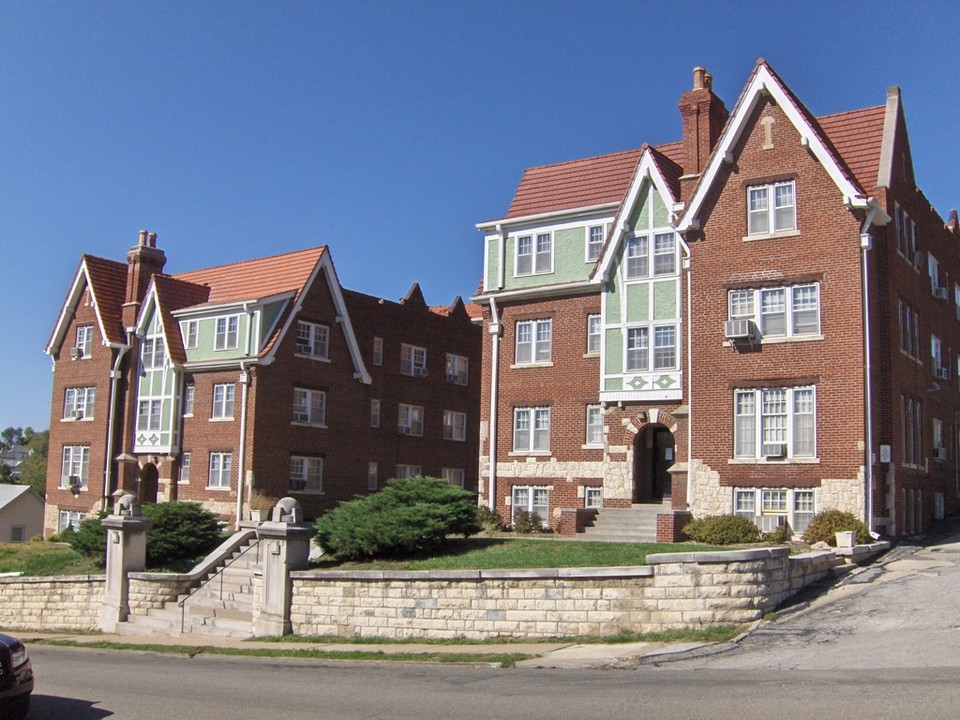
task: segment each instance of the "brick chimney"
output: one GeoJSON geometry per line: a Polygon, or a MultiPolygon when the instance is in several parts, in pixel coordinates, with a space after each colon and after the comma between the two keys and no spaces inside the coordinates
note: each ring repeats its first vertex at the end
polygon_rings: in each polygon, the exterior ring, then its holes
{"type": "Polygon", "coordinates": [[[960,235],[960,222],[958,222],[958,211],[955,209],[951,209],[949,213],[949,218],[945,226],[948,231],[955,235],[960,235]]]}
{"type": "Polygon", "coordinates": [[[166,260],[165,253],[156,247],[157,234],[142,229],[139,233],[139,243],[128,250],[127,257],[128,267],[127,274],[125,302],[123,308],[123,322],[125,327],[131,327],[135,322],[148,285],[153,274],[162,272],[166,260]]]}
{"type": "Polygon", "coordinates": [[[692,193],[724,126],[729,114],[724,104],[712,91],[712,77],[702,66],[693,69],[693,88],[682,95],[678,103],[683,125],[683,168],[684,174],[681,178],[681,198],[685,203],[692,193]]]}

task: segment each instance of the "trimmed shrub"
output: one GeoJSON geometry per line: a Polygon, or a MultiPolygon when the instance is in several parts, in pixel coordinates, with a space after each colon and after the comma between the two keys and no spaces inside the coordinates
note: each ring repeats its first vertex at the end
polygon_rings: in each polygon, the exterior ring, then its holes
{"type": "Polygon", "coordinates": [[[835,533],[839,531],[855,531],[857,544],[867,544],[873,541],[866,524],[857,518],[853,514],[835,509],[830,509],[817,514],[811,521],[803,537],[804,542],[811,544],[818,542],[825,542],[832,546],[836,545],[835,533]]]}
{"type": "Polygon", "coordinates": [[[187,571],[223,541],[217,516],[196,503],[188,502],[168,502],[143,505],[143,516],[153,521],[146,538],[147,567],[162,568],[178,571],[187,571]]]}
{"type": "Polygon", "coordinates": [[[716,545],[721,545],[759,542],[761,538],[758,528],[747,519],[732,514],[726,515],[710,516],[693,520],[683,528],[683,533],[694,541],[716,545]]]}
{"type": "Polygon", "coordinates": [[[543,522],[541,516],[537,513],[522,509],[514,510],[513,525],[514,532],[521,534],[540,533],[543,528],[543,522]]]}
{"type": "Polygon", "coordinates": [[[499,532],[503,527],[503,520],[501,515],[497,512],[492,510],[484,504],[477,507],[477,522],[482,529],[487,532],[499,532]]]}
{"type": "Polygon", "coordinates": [[[789,527],[786,523],[784,523],[777,526],[775,530],[763,533],[762,537],[765,542],[776,544],[784,544],[789,540],[791,533],[789,527]]]}
{"type": "Polygon", "coordinates": [[[51,541],[58,542],[66,542],[76,551],[95,562],[100,567],[105,566],[106,544],[106,535],[100,520],[109,513],[100,512],[97,517],[85,519],[81,521],[76,532],[69,525],[60,533],[51,537],[51,541]]]}
{"type": "Polygon", "coordinates": [[[470,536],[479,532],[476,496],[439,478],[418,476],[410,478],[389,480],[379,492],[341,504],[316,521],[316,539],[324,551],[338,560],[357,560],[431,553],[442,547],[450,535],[470,536]]]}

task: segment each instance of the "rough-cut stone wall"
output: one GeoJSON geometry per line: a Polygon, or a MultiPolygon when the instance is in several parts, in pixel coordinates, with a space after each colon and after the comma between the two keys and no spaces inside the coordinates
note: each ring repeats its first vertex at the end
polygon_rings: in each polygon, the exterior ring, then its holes
{"type": "Polygon", "coordinates": [[[712,515],[727,514],[732,512],[732,489],[728,487],[720,487],[720,474],[699,460],[694,459],[690,464],[690,475],[692,486],[690,501],[690,512],[696,517],[702,517],[712,515]]]}
{"type": "Polygon", "coordinates": [[[824,577],[834,565],[841,563],[831,551],[790,557],[787,547],[719,553],[666,554],[648,557],[649,566],[628,568],[584,568],[531,570],[388,572],[305,571],[293,573],[292,625],[294,634],[406,638],[451,638],[542,637],[600,635],[619,631],[650,632],[708,624],[741,623],[756,620],[801,588],[824,577]]]}
{"type": "Polygon", "coordinates": [[[865,520],[865,494],[864,471],[861,466],[857,478],[837,479],[822,479],[819,491],[819,499],[818,510],[825,509],[837,509],[852,513],[857,517],[865,520]]]}
{"type": "Polygon", "coordinates": [[[149,615],[149,610],[163,608],[165,603],[175,601],[179,595],[186,592],[191,583],[191,576],[182,574],[143,573],[128,573],[129,589],[128,602],[131,615],[149,615]]]}
{"type": "Polygon", "coordinates": [[[0,578],[0,623],[6,628],[16,630],[73,630],[92,631],[98,629],[100,608],[105,590],[105,576],[83,576],[0,578]]]}

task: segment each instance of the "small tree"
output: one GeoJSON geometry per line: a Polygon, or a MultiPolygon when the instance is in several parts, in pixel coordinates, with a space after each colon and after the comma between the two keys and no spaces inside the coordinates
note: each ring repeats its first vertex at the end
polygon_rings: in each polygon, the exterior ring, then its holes
{"type": "Polygon", "coordinates": [[[50,539],[68,543],[74,550],[91,559],[101,567],[105,564],[106,544],[105,530],[102,525],[101,521],[108,513],[102,512],[95,517],[82,520],[75,532],[69,524],[65,530],[50,539]]]}
{"type": "Polygon", "coordinates": [[[480,531],[476,516],[476,499],[474,494],[454,486],[439,478],[418,476],[411,478],[389,480],[381,491],[342,504],[316,521],[317,540],[323,549],[339,560],[369,559],[376,556],[392,556],[429,553],[445,544],[449,535],[470,536],[480,531]]]}

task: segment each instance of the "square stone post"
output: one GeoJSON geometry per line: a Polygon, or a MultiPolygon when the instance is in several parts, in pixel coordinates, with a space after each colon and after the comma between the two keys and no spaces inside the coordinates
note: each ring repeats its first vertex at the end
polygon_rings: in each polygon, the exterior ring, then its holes
{"type": "Polygon", "coordinates": [[[146,533],[153,521],[140,516],[140,506],[131,494],[125,494],[116,502],[114,514],[103,519],[102,524],[106,530],[106,585],[100,612],[100,629],[105,632],[115,632],[119,623],[126,621],[129,614],[128,594],[129,590],[128,572],[142,571],[145,567],[146,533]]]}
{"type": "Polygon", "coordinates": [[[260,608],[254,619],[254,635],[258,637],[286,635],[292,632],[290,617],[292,594],[292,582],[289,572],[304,569],[308,566],[310,543],[314,533],[313,525],[302,523],[302,511],[298,503],[290,498],[283,498],[273,510],[272,521],[263,523],[256,529],[262,548],[262,595],[260,608]]]}

